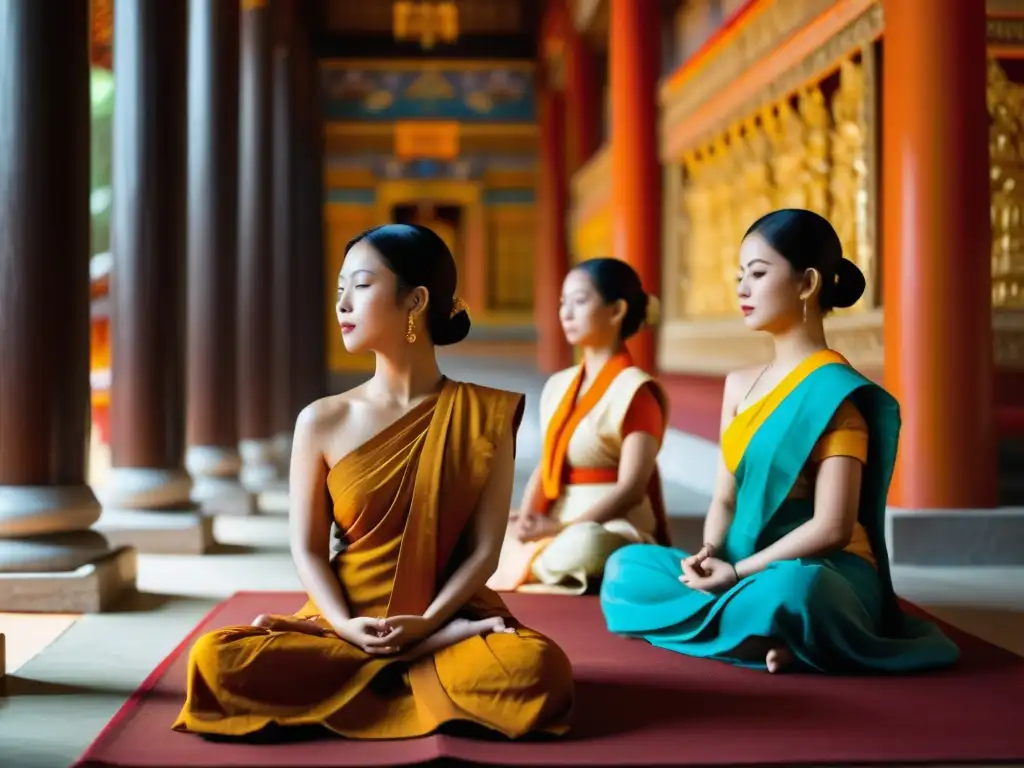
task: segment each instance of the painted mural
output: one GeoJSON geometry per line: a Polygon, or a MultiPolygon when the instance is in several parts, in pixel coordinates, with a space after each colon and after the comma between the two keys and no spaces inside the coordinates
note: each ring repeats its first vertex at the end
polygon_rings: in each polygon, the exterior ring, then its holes
{"type": "Polygon", "coordinates": [[[459,67],[458,63],[444,68],[404,67],[396,63],[384,68],[368,68],[354,61],[350,67],[344,62],[326,62],[321,68],[321,89],[326,119],[337,121],[381,121],[437,119],[479,122],[528,123],[536,120],[533,67],[523,65],[500,67],[459,67]]]}
{"type": "Polygon", "coordinates": [[[327,162],[327,170],[355,170],[368,171],[380,180],[424,179],[477,180],[487,171],[500,171],[527,172],[534,169],[537,160],[531,155],[509,155],[483,154],[463,155],[456,159],[449,161],[426,158],[421,159],[403,160],[388,154],[368,154],[348,155],[340,154],[330,157],[327,162]]]}

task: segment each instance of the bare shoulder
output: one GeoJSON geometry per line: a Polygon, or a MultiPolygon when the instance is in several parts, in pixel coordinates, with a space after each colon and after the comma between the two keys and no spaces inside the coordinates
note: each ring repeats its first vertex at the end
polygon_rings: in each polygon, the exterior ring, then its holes
{"type": "Polygon", "coordinates": [[[737,405],[762,372],[765,366],[755,366],[736,370],[729,373],[725,379],[723,400],[727,403],[737,405]]]}
{"type": "Polygon", "coordinates": [[[296,434],[302,433],[311,436],[320,436],[332,432],[344,423],[350,410],[350,406],[355,390],[319,398],[303,408],[298,415],[296,423],[296,434]]]}

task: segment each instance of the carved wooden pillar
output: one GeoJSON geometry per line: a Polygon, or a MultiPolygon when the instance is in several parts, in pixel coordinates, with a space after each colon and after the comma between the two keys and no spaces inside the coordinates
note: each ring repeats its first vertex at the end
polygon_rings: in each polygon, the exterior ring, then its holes
{"type": "Polygon", "coordinates": [[[244,0],[241,25],[240,170],[238,321],[238,387],[240,450],[243,462],[241,477],[244,486],[255,492],[265,489],[276,481],[278,474],[273,438],[271,383],[273,357],[271,339],[273,319],[271,283],[272,273],[271,223],[272,183],[270,28],[266,0],[244,0]]]}
{"type": "Polygon", "coordinates": [[[294,309],[293,305],[295,260],[299,257],[295,245],[295,201],[296,197],[295,154],[294,76],[295,4],[279,2],[273,5],[274,35],[271,82],[272,94],[272,246],[272,318],[271,425],[279,476],[287,478],[294,421],[292,391],[293,367],[294,309]]]}
{"type": "Polygon", "coordinates": [[[601,136],[602,106],[598,84],[598,66],[594,52],[573,24],[569,23],[567,27],[567,36],[565,46],[565,68],[566,122],[567,126],[566,157],[569,175],[575,174],[594,154],[600,148],[601,136]]]}
{"type": "Polygon", "coordinates": [[[0,575],[0,611],[80,612],[101,610],[134,584],[135,554],[130,548],[112,551],[105,537],[90,527],[100,518],[100,505],[86,481],[86,454],[89,430],[89,172],[90,158],[89,1],[42,3],[37,0],[0,0],[0,155],[0,575]]]}
{"type": "Polygon", "coordinates": [[[319,89],[318,68],[310,46],[310,25],[308,5],[304,13],[300,6],[297,17],[293,66],[295,131],[294,142],[294,206],[295,256],[292,269],[293,278],[292,399],[291,419],[295,419],[301,409],[327,393],[326,343],[323,317],[324,295],[323,132],[318,99],[319,89]]]}
{"type": "MultiPolygon", "coordinates": [[[[657,84],[660,57],[659,4],[629,0],[610,0],[610,30],[609,53],[611,116],[611,167],[613,256],[629,263],[637,270],[646,292],[660,296],[661,250],[661,170],[658,156],[657,133],[657,84]]],[[[655,366],[655,338],[651,330],[643,329],[628,343],[637,365],[651,371],[655,366]]]]}
{"type": "Polygon", "coordinates": [[[185,469],[185,345],[187,5],[156,0],[136,0],[114,4],[114,75],[115,93],[113,140],[111,323],[112,327],[111,472],[100,492],[105,512],[98,526],[115,540],[129,542],[146,551],[194,553],[204,551],[212,542],[212,526],[191,501],[192,481],[185,469]]]}
{"type": "Polygon", "coordinates": [[[186,466],[194,480],[192,497],[211,513],[245,514],[254,510],[253,497],[240,485],[239,474],[236,345],[237,296],[236,275],[238,234],[238,144],[239,12],[236,4],[222,0],[193,0],[190,4],[188,92],[188,284],[187,332],[188,374],[188,417],[186,466]]]}
{"type": "Polygon", "coordinates": [[[997,469],[993,403],[993,349],[991,300],[989,153],[986,115],[986,19],[984,3],[965,3],[960,0],[902,0],[887,4],[883,84],[884,289],[884,371],[886,384],[900,400],[903,419],[899,457],[890,499],[894,506],[917,509],[994,507],[997,502],[997,469]]]}
{"type": "Polygon", "coordinates": [[[538,369],[543,373],[551,374],[568,366],[572,363],[571,350],[566,340],[559,321],[559,308],[562,285],[569,265],[567,220],[569,203],[565,157],[565,94],[553,86],[549,72],[539,97],[540,155],[538,202],[538,230],[539,240],[535,258],[534,275],[535,294],[534,311],[538,337],[537,345],[538,369]]]}

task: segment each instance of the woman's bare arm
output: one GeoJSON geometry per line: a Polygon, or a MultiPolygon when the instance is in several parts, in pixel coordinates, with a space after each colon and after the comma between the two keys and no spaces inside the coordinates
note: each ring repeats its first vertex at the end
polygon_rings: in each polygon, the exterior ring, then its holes
{"type": "Polygon", "coordinates": [[[325,619],[336,628],[352,617],[340,584],[329,563],[330,537],[332,517],[327,505],[325,492],[327,468],[322,451],[322,417],[318,412],[318,404],[314,403],[302,410],[296,421],[291,458],[289,488],[289,520],[291,553],[301,582],[325,619]]]}
{"type": "Polygon", "coordinates": [[[510,429],[497,445],[491,472],[485,485],[471,524],[472,551],[463,563],[457,568],[429,606],[424,615],[434,629],[443,625],[484,586],[497,567],[506,529],[514,482],[514,432],[510,429]]]}
{"type": "Polygon", "coordinates": [[[540,506],[539,501],[541,493],[541,468],[538,463],[531,474],[525,487],[521,503],[518,512],[522,514],[536,513],[540,506]]]}
{"type": "MultiPolygon", "coordinates": [[[[715,551],[720,550],[724,543],[735,513],[736,489],[735,478],[726,465],[724,459],[719,457],[712,497],[705,520],[704,529],[704,544],[711,544],[715,551]]],[[[728,375],[724,387],[722,409],[720,419],[720,435],[723,434],[735,416],[737,406],[742,396],[742,391],[746,378],[741,372],[728,375]]]]}
{"type": "Polygon", "coordinates": [[[742,578],[762,570],[772,562],[824,555],[843,548],[850,543],[858,516],[863,466],[860,460],[846,456],[833,456],[825,459],[819,464],[815,481],[814,512],[811,519],[766,548],[735,564],[737,575],[742,578]]]}

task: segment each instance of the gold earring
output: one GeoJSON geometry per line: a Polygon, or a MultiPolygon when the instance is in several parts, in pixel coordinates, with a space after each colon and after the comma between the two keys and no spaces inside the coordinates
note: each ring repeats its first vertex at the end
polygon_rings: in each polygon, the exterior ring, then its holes
{"type": "Polygon", "coordinates": [[[416,342],[417,338],[415,331],[415,316],[411,311],[408,316],[407,332],[405,336],[406,341],[411,344],[416,342]]]}
{"type": "Polygon", "coordinates": [[[807,321],[807,299],[805,298],[802,303],[802,308],[803,322],[806,323],[807,321]]]}

